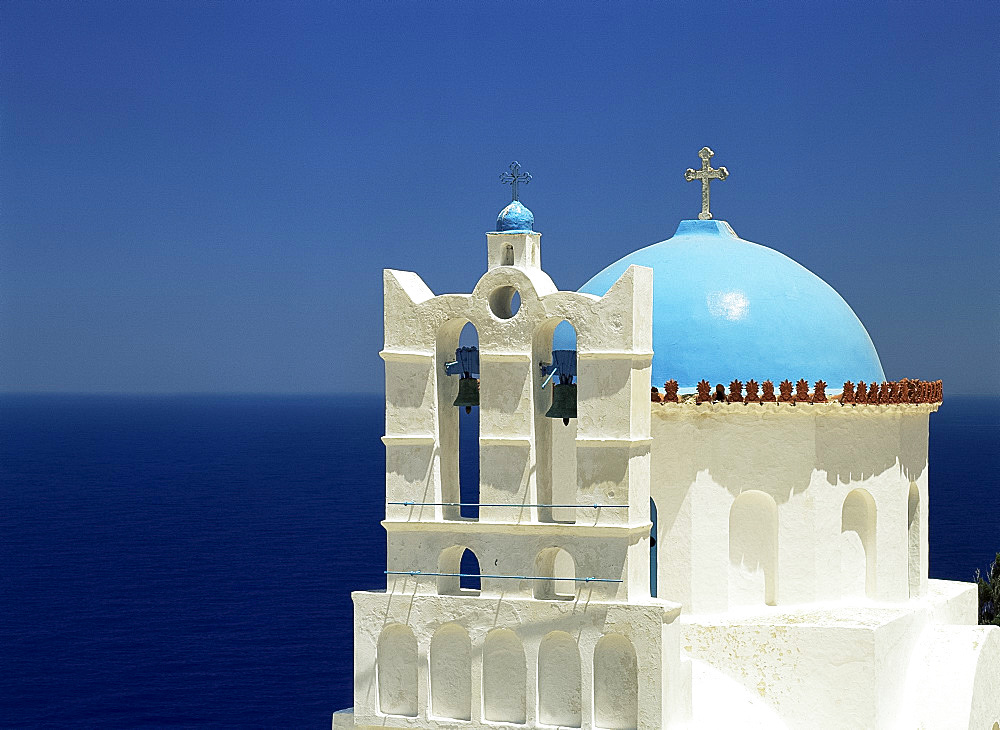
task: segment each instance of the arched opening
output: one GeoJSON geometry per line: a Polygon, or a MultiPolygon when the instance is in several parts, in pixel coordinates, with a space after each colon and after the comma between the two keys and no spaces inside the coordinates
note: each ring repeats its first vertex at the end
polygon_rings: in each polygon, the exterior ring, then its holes
{"type": "Polygon", "coordinates": [[[477,557],[472,550],[466,549],[462,555],[459,572],[461,573],[460,584],[462,591],[467,591],[477,593],[481,590],[481,568],[477,557]]]}
{"type": "Polygon", "coordinates": [[[468,632],[457,623],[448,623],[439,628],[432,638],[430,652],[431,712],[432,716],[449,719],[471,720],[471,642],[468,632]]]}
{"type": "Polygon", "coordinates": [[[913,597],[918,595],[920,590],[921,568],[921,537],[919,489],[916,483],[910,483],[908,498],[908,526],[907,530],[908,568],[908,578],[909,596],[913,597]]]}
{"type": "Polygon", "coordinates": [[[483,702],[484,720],[522,724],[526,722],[526,662],[522,643],[516,634],[508,629],[494,629],[487,634],[483,649],[483,702]]]}
{"type": "Polygon", "coordinates": [[[376,648],[376,677],[379,713],[412,717],[417,716],[418,659],[416,638],[409,628],[400,624],[391,624],[382,630],[376,648]]]}
{"type": "Polygon", "coordinates": [[[730,563],[729,568],[729,601],[731,606],[746,605],[776,605],[778,545],[778,523],[777,506],[772,496],[757,490],[742,492],[735,500],[730,511],[729,530],[730,563]]]}
{"type": "Polygon", "coordinates": [[[512,286],[500,286],[492,291],[488,296],[488,301],[490,309],[495,316],[500,319],[509,319],[513,317],[518,313],[520,306],[520,295],[516,288],[512,286]]]}
{"type": "Polygon", "coordinates": [[[842,556],[842,570],[845,574],[845,594],[864,594],[873,598],[876,593],[876,505],[874,499],[866,489],[853,489],[847,496],[842,507],[842,534],[844,538],[842,546],[847,556],[842,556]]]}
{"type": "Polygon", "coordinates": [[[441,574],[437,578],[438,593],[444,595],[478,595],[481,589],[481,571],[478,559],[473,551],[463,546],[453,546],[442,551],[439,557],[437,572],[441,574]]]}
{"type": "Polygon", "coordinates": [[[658,593],[658,575],[657,550],[658,546],[657,517],[657,509],[654,500],[650,497],[650,518],[652,524],[650,534],[650,597],[657,597],[658,593]]]}
{"type": "Polygon", "coordinates": [[[632,644],[624,635],[610,634],[603,637],[596,645],[594,657],[594,719],[596,727],[609,730],[633,730],[637,729],[638,703],[638,675],[636,654],[632,644]]]}
{"type": "MultiPolygon", "coordinates": [[[[478,407],[457,407],[459,423],[459,492],[461,505],[460,516],[467,519],[478,519],[479,515],[480,458],[479,449],[480,411],[478,407]]],[[[470,322],[463,327],[459,340],[459,348],[474,347],[478,350],[478,333],[474,325],[470,322]]],[[[479,372],[463,371],[462,378],[479,378],[479,372]]]]}
{"type": "Polygon", "coordinates": [[[478,518],[479,488],[479,369],[478,334],[474,325],[463,318],[447,321],[439,330],[437,341],[438,387],[437,399],[438,413],[438,436],[440,448],[441,499],[443,517],[450,520],[478,518]],[[469,505],[460,508],[460,503],[469,505]]]}
{"type": "Polygon", "coordinates": [[[538,687],[538,721],[544,724],[565,727],[581,727],[582,714],[581,677],[581,661],[577,643],[570,634],[560,631],[554,631],[545,636],[539,646],[537,675],[538,687]]]}
{"type": "Polygon", "coordinates": [[[536,558],[535,569],[537,578],[534,582],[534,596],[539,599],[554,600],[572,600],[576,595],[576,576],[575,561],[567,551],[561,548],[553,547],[540,552],[536,558]]]}
{"type": "Polygon", "coordinates": [[[512,245],[506,243],[502,253],[500,265],[503,266],[510,266],[514,265],[514,251],[512,245]]]}
{"type": "Polygon", "coordinates": [[[552,521],[575,523],[577,498],[577,468],[576,447],[577,425],[576,415],[577,391],[576,364],[577,334],[572,324],[564,319],[552,329],[538,352],[541,372],[540,410],[547,416],[543,419],[547,440],[547,454],[539,454],[540,459],[545,459],[550,486],[547,493],[553,507],[547,512],[541,511],[542,519],[549,515],[552,521]]]}

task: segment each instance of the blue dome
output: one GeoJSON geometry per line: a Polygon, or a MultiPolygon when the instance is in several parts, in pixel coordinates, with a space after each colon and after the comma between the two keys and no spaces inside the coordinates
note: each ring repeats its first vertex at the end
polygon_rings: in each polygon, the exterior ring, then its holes
{"type": "MultiPolygon", "coordinates": [[[[734,379],[779,382],[784,379],[824,380],[835,391],[846,381],[883,382],[884,373],[870,336],[850,307],[831,286],[801,265],[777,251],[739,238],[726,222],[714,220],[683,220],[672,238],[631,253],[594,276],[579,291],[602,296],[631,264],[653,268],[653,341],[652,384],[659,387],[668,379],[676,379],[682,388],[693,388],[699,380],[727,384],[734,379]]],[[[556,331],[554,348],[571,347],[572,328],[561,328],[556,331]]]]}
{"type": "Polygon", "coordinates": [[[522,205],[519,201],[515,200],[502,210],[498,216],[496,228],[496,232],[521,231],[531,231],[533,223],[533,215],[529,209],[522,205]]]}

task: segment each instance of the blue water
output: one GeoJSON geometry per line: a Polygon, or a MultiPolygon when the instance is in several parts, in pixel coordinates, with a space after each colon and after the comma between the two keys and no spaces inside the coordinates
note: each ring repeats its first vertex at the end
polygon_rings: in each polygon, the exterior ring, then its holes
{"type": "MultiPolygon", "coordinates": [[[[376,397],[144,396],[0,396],[0,726],[5,728],[246,727],[329,727],[330,712],[352,704],[352,589],[384,586],[383,478],[382,405],[376,397]]],[[[1000,399],[949,398],[931,423],[931,575],[966,580],[1000,548],[1000,399]]]]}

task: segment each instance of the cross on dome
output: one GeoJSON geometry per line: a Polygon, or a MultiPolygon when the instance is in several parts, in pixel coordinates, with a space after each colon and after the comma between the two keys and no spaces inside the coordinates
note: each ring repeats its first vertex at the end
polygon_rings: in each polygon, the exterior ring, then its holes
{"type": "Polygon", "coordinates": [[[518,182],[522,182],[527,185],[532,178],[529,172],[520,173],[520,166],[517,161],[513,161],[509,166],[509,172],[504,172],[500,174],[501,183],[512,185],[512,202],[518,201],[518,182]]]}
{"type": "Polygon", "coordinates": [[[717,169],[711,168],[709,163],[710,159],[715,153],[706,146],[701,149],[698,154],[702,161],[701,170],[688,169],[684,174],[686,181],[701,180],[702,186],[702,210],[698,217],[702,220],[707,220],[712,218],[709,208],[710,188],[710,181],[715,179],[725,180],[729,174],[727,168],[723,166],[717,169]]]}

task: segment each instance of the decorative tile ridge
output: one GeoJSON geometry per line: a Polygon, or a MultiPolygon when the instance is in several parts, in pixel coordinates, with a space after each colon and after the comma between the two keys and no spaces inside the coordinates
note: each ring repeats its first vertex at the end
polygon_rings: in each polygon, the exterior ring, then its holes
{"type": "Polygon", "coordinates": [[[748,404],[734,404],[714,401],[697,405],[693,396],[687,397],[682,395],[679,404],[650,404],[653,417],[670,418],[674,416],[686,417],[724,415],[771,418],[776,417],[799,417],[832,416],[838,414],[849,417],[861,417],[890,414],[936,412],[942,403],[909,403],[868,405],[855,407],[842,405],[837,397],[831,398],[826,402],[820,402],[804,404],[773,402],[764,402],[748,404]]]}
{"type": "Polygon", "coordinates": [[[697,405],[708,403],[745,404],[786,403],[791,405],[804,404],[837,403],[844,405],[877,405],[941,403],[943,399],[943,384],[942,380],[926,381],[905,378],[899,381],[866,384],[861,380],[856,385],[851,381],[845,381],[841,395],[828,398],[826,393],[827,383],[822,380],[814,381],[811,393],[808,380],[800,379],[794,384],[786,378],[778,384],[778,395],[771,380],[766,380],[759,384],[753,379],[746,382],[744,395],[744,382],[737,380],[730,381],[727,393],[724,384],[716,384],[714,388],[708,380],[699,380],[695,394],[678,396],[678,382],[672,379],[665,382],[663,394],[655,386],[651,388],[651,401],[657,403],[693,403],[697,405]]]}
{"type": "Polygon", "coordinates": [[[890,381],[879,384],[873,383],[868,386],[861,380],[856,385],[850,381],[845,382],[839,401],[844,405],[866,405],[916,403],[939,403],[943,401],[943,381],[925,381],[905,378],[899,381],[890,381]]]}

